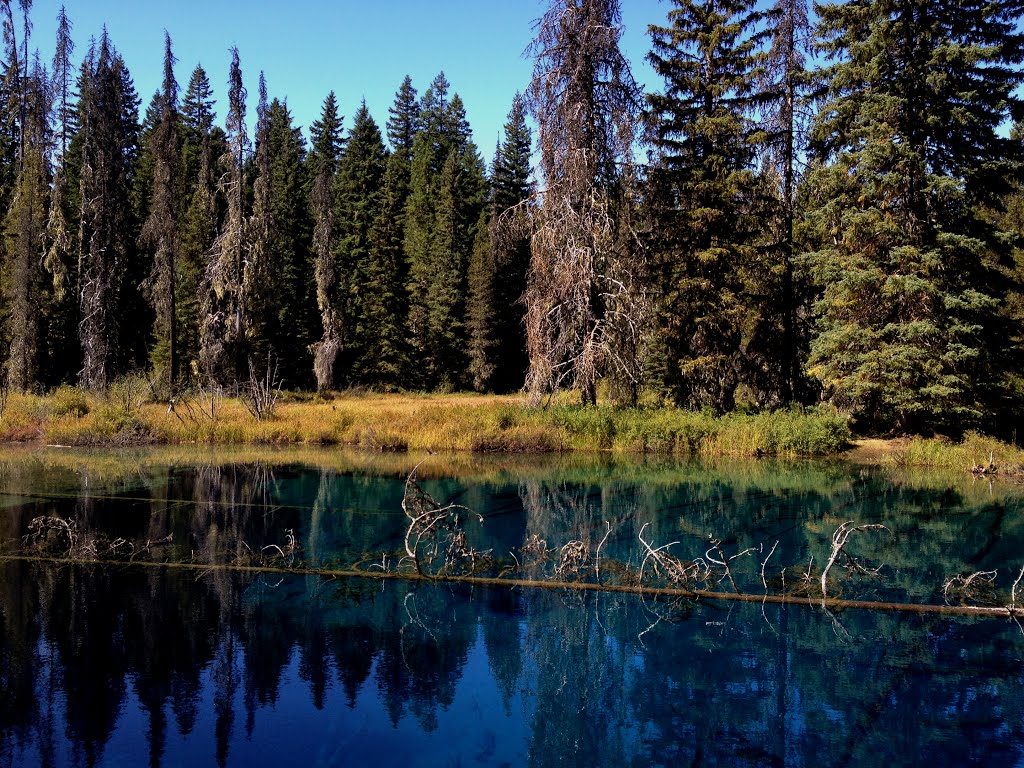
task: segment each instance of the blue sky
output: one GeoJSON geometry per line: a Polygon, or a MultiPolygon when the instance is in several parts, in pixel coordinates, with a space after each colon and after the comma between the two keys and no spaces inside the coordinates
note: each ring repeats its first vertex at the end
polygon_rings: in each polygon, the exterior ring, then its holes
{"type": "MultiPolygon", "coordinates": [[[[464,100],[476,142],[489,159],[515,92],[528,84],[532,63],[521,55],[533,36],[532,23],[547,5],[539,0],[296,0],[286,3],[263,0],[169,0],[161,3],[150,0],[35,0],[31,15],[34,25],[32,47],[38,47],[45,61],[51,60],[57,13],[63,3],[73,26],[76,67],[88,46],[89,37],[99,36],[104,23],[128,66],[145,107],[160,82],[164,29],[170,33],[178,62],[175,73],[183,91],[197,62],[206,69],[215,92],[218,123],[223,123],[230,46],[239,48],[245,84],[249,92],[249,116],[254,116],[259,71],[265,71],[270,97],[286,98],[296,123],[306,128],[318,115],[324,98],[332,88],[338,96],[347,129],[362,98],[382,128],[395,92],[407,73],[421,94],[441,69],[464,100]]],[[[643,59],[648,49],[647,24],[664,22],[669,5],[658,0],[623,0],[623,49],[633,65],[635,78],[652,90],[659,85],[643,59]]]]}

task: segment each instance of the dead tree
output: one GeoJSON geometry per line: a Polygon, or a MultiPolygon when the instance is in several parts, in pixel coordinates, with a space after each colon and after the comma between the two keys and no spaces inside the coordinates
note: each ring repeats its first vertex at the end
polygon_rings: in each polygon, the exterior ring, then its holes
{"type": "Polygon", "coordinates": [[[530,367],[527,382],[534,403],[565,386],[578,387],[584,404],[595,404],[597,380],[608,375],[625,384],[635,400],[640,368],[641,333],[647,306],[642,289],[643,257],[632,224],[634,177],[632,155],[640,92],[619,49],[621,22],[618,0],[552,0],[547,11],[537,24],[537,35],[531,47],[536,62],[527,100],[538,123],[544,192],[531,243],[531,263],[525,292],[527,339],[530,367]]]}

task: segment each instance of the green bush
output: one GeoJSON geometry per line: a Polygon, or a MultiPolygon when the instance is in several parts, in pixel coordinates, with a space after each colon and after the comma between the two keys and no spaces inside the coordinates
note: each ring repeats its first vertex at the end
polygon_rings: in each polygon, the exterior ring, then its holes
{"type": "Polygon", "coordinates": [[[67,385],[61,385],[54,392],[51,398],[51,415],[55,417],[72,416],[80,418],[88,414],[90,410],[88,399],[86,393],[78,387],[67,385]]]}

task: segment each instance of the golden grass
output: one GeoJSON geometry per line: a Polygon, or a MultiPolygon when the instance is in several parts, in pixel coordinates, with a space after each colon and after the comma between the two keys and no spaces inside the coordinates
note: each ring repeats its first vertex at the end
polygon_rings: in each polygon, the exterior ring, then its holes
{"type": "Polygon", "coordinates": [[[569,404],[570,394],[543,408],[530,408],[521,396],[458,394],[390,394],[356,393],[281,402],[272,418],[257,420],[238,399],[224,398],[211,416],[207,403],[181,398],[172,411],[165,403],[137,403],[122,395],[99,396],[64,386],[50,396],[12,395],[0,423],[0,441],[25,440],[72,446],[106,446],[147,444],[270,445],[348,445],[384,451],[399,451],[527,453],[576,451],[734,456],[802,456],[835,454],[846,446],[850,434],[844,418],[811,410],[721,417],[669,408],[620,408],[609,405],[585,408],[569,404]]]}
{"type": "Polygon", "coordinates": [[[1024,475],[1024,450],[996,439],[969,431],[960,442],[938,439],[915,438],[894,442],[883,458],[883,463],[901,467],[924,467],[967,472],[974,470],[981,474],[998,474],[1014,476],[1024,475]]]}

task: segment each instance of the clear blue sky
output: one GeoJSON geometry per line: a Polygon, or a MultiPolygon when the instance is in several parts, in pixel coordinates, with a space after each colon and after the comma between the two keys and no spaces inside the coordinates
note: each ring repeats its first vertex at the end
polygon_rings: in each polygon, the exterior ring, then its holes
{"type": "MultiPolygon", "coordinates": [[[[90,37],[98,37],[104,24],[127,64],[145,108],[161,80],[164,29],[170,33],[177,60],[176,75],[183,92],[195,64],[202,62],[214,89],[218,122],[223,125],[230,46],[238,46],[249,99],[250,122],[254,114],[259,72],[264,70],[270,97],[286,98],[296,123],[308,129],[330,89],[337,94],[348,129],[358,104],[363,98],[382,129],[395,92],[407,73],[421,94],[441,69],[464,101],[474,137],[485,157],[490,158],[515,92],[526,88],[532,64],[521,55],[533,36],[532,24],[547,5],[539,0],[298,0],[288,3],[265,0],[133,0],[36,0],[31,15],[34,25],[32,44],[48,63],[52,58],[57,13],[63,3],[73,26],[76,68],[87,49],[90,37]]],[[[643,60],[648,49],[647,24],[664,22],[669,5],[655,0],[623,0],[623,49],[633,65],[635,78],[652,90],[661,86],[643,60]]]]}

